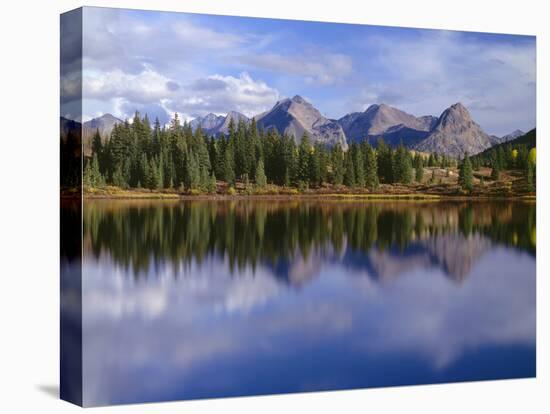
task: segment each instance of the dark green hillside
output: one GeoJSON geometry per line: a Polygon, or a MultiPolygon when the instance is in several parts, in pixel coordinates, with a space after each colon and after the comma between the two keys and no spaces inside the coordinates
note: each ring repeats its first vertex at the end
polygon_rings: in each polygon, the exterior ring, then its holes
{"type": "Polygon", "coordinates": [[[523,135],[513,140],[504,143],[498,144],[476,155],[471,157],[472,162],[478,165],[490,166],[494,166],[494,161],[500,158],[504,158],[504,162],[511,161],[513,150],[517,150],[517,154],[515,156],[517,159],[516,163],[519,168],[526,164],[529,150],[536,147],[536,128],[523,135]]]}

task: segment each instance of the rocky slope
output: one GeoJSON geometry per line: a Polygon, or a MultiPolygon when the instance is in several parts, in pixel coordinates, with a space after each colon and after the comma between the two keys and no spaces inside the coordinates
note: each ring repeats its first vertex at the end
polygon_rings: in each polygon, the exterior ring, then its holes
{"type": "Polygon", "coordinates": [[[490,137],[481,128],[478,124],[473,121],[467,109],[460,103],[456,103],[443,112],[429,135],[423,140],[414,146],[415,149],[423,152],[427,152],[443,154],[458,158],[463,157],[465,153],[472,154],[476,154],[492,146],[490,137]]]}
{"type": "Polygon", "coordinates": [[[210,113],[202,117],[197,117],[190,121],[190,125],[193,131],[194,131],[199,127],[207,133],[212,130],[219,128],[224,121],[225,117],[220,115],[212,114],[214,113],[210,113]]]}
{"type": "Polygon", "coordinates": [[[521,130],[518,129],[510,133],[500,137],[492,135],[490,136],[492,145],[495,145],[513,140],[521,136],[525,135],[525,132],[521,130]]]}
{"type": "Polygon", "coordinates": [[[123,123],[123,121],[117,118],[110,114],[105,114],[100,117],[95,118],[83,123],[83,137],[86,142],[86,138],[91,138],[95,133],[98,129],[103,141],[109,136],[115,125],[119,123],[123,123]]]}
{"type": "Polygon", "coordinates": [[[337,120],[343,128],[348,140],[353,141],[361,141],[367,138],[375,138],[395,133],[403,129],[407,129],[411,131],[424,132],[426,136],[434,123],[434,117],[429,116],[419,117],[419,118],[393,107],[383,104],[376,104],[369,106],[363,113],[351,113],[337,120]]]}
{"type": "Polygon", "coordinates": [[[294,136],[295,140],[299,143],[304,133],[308,134],[312,142],[317,143],[317,142],[331,146],[339,144],[346,150],[348,146],[344,131],[338,122],[329,119],[325,117],[312,105],[300,96],[296,95],[291,99],[285,99],[277,102],[271,110],[256,117],[258,127],[266,129],[275,128],[281,134],[286,133],[294,136]]]}
{"type": "Polygon", "coordinates": [[[240,119],[249,122],[249,119],[244,115],[235,111],[229,111],[226,116],[210,113],[203,117],[198,117],[190,121],[190,125],[193,131],[194,131],[200,126],[205,134],[217,136],[221,134],[228,134],[230,121],[232,119],[236,127],[240,119]]]}

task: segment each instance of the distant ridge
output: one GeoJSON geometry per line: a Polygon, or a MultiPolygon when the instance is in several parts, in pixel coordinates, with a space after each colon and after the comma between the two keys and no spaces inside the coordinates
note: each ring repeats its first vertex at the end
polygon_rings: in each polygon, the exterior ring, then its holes
{"type": "Polygon", "coordinates": [[[243,114],[235,111],[229,111],[226,116],[210,113],[203,117],[198,117],[189,122],[193,132],[199,127],[208,135],[212,135],[217,136],[221,134],[227,134],[229,130],[230,121],[233,120],[235,127],[241,119],[247,123],[249,122],[249,118],[243,114]]]}
{"type": "Polygon", "coordinates": [[[519,145],[525,145],[529,149],[536,147],[536,127],[523,135],[511,140],[497,144],[477,154],[476,156],[481,157],[486,157],[490,156],[493,152],[497,151],[501,147],[511,146],[513,147],[519,145]]]}
{"type": "Polygon", "coordinates": [[[115,125],[118,124],[123,123],[123,121],[119,119],[108,113],[96,118],[92,119],[83,123],[82,126],[82,135],[83,149],[85,154],[87,155],[91,153],[91,144],[92,138],[96,131],[98,131],[103,141],[105,141],[110,135],[115,125]]]}
{"type": "MultiPolygon", "coordinates": [[[[352,112],[336,120],[326,118],[309,102],[300,95],[278,101],[270,110],[254,116],[258,127],[267,130],[274,127],[280,134],[290,134],[299,143],[304,133],[308,134],[312,142],[332,146],[339,144],[346,151],[350,143],[367,141],[374,145],[381,139],[394,147],[402,143],[406,147],[423,152],[434,153],[460,158],[466,154],[475,155],[495,145],[511,141],[525,134],[519,129],[501,137],[489,136],[472,118],[467,108],[460,102],[453,104],[442,112],[440,116],[426,115],[418,117],[383,103],[370,105],[364,112],[352,112]]],[[[191,120],[189,124],[194,131],[199,127],[209,136],[227,135],[231,119],[237,125],[240,120],[248,123],[253,119],[235,111],[229,111],[225,116],[212,113],[191,120]]],[[[85,152],[89,152],[91,138],[97,129],[104,140],[109,136],[115,124],[124,122],[108,113],[83,123],[83,140],[85,152]]],[[[69,120],[61,121],[63,131],[63,125],[68,125],[69,120]]]]}

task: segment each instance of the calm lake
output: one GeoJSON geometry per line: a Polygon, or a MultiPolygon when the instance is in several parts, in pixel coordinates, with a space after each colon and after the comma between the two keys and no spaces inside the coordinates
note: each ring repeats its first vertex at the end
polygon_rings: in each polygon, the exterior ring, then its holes
{"type": "Polygon", "coordinates": [[[535,202],[429,202],[189,201],[85,201],[82,293],[84,403],[90,405],[341,389],[525,377],[535,376],[535,268],[535,202]]]}

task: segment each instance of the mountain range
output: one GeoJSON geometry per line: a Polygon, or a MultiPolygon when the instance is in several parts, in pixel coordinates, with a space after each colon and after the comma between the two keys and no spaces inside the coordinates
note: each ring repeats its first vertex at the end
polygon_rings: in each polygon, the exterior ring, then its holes
{"type": "Polygon", "coordinates": [[[371,143],[375,143],[379,138],[384,137],[384,140],[391,145],[397,145],[402,141],[409,145],[413,145],[418,142],[427,137],[430,131],[436,124],[438,118],[431,116],[424,116],[419,118],[393,107],[383,104],[375,104],[370,106],[363,112],[356,112],[346,115],[337,121],[344,129],[347,139],[356,142],[367,138],[371,143]]]}
{"type": "MultiPolygon", "coordinates": [[[[402,144],[411,149],[423,152],[443,154],[460,159],[466,153],[471,155],[479,153],[497,144],[503,143],[523,135],[523,131],[517,130],[501,137],[490,136],[474,121],[466,107],[460,103],[455,103],[441,113],[438,117],[430,115],[417,117],[401,110],[385,104],[375,104],[370,106],[363,112],[355,112],[348,114],[337,120],[326,118],[310,102],[298,95],[278,101],[270,110],[253,117],[258,127],[267,130],[271,128],[276,129],[279,133],[293,135],[298,144],[306,132],[313,143],[320,143],[330,146],[340,144],[345,151],[351,143],[366,140],[374,145],[381,139],[393,146],[402,144]]],[[[199,127],[208,135],[218,136],[227,134],[231,119],[236,124],[241,120],[247,123],[252,119],[238,112],[230,111],[225,116],[211,113],[190,121],[191,128],[195,130],[199,127]]],[[[86,153],[91,139],[97,129],[103,137],[109,135],[115,124],[123,121],[109,114],[104,115],[83,123],[83,140],[86,153]]]]}
{"type": "Polygon", "coordinates": [[[247,123],[251,120],[243,114],[235,111],[229,111],[226,116],[218,115],[210,113],[203,117],[198,117],[190,121],[190,125],[194,132],[199,127],[208,135],[212,135],[217,136],[221,134],[226,135],[229,131],[229,126],[232,119],[236,126],[241,119],[247,123]]]}
{"type": "Polygon", "coordinates": [[[341,253],[328,250],[322,253],[314,248],[307,257],[297,254],[279,261],[277,264],[265,263],[277,278],[298,288],[315,279],[323,266],[345,263],[348,270],[353,274],[364,273],[377,282],[387,282],[415,269],[420,269],[424,271],[435,268],[441,270],[444,275],[456,283],[461,283],[467,278],[473,267],[479,260],[491,247],[491,239],[479,234],[464,236],[458,232],[430,237],[416,241],[402,250],[392,250],[370,249],[366,254],[346,247],[341,253]]]}
{"type": "Polygon", "coordinates": [[[491,140],[493,145],[504,143],[515,139],[526,134],[527,133],[519,129],[514,131],[501,137],[499,137],[494,135],[490,135],[491,140]]]}

